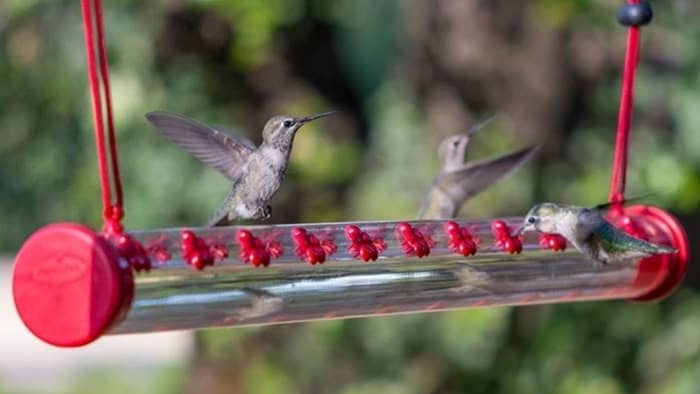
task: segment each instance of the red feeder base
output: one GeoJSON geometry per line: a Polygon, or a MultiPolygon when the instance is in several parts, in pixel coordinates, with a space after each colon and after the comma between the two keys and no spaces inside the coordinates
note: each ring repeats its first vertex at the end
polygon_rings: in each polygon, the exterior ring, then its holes
{"type": "Polygon", "coordinates": [[[644,259],[640,262],[636,282],[642,285],[653,281],[654,285],[652,290],[638,297],[633,301],[657,301],[669,296],[681,283],[687,271],[687,266],[689,259],[689,245],[686,233],[678,220],[672,215],[657,207],[644,205],[625,207],[623,215],[612,214],[610,220],[615,224],[623,228],[625,217],[631,220],[637,228],[651,242],[673,246],[679,251],[672,255],[659,255],[644,259]]]}
{"type": "Polygon", "coordinates": [[[69,223],[59,223],[46,226],[38,230],[24,243],[15,260],[12,282],[14,299],[17,310],[25,325],[38,337],[52,345],[67,347],[81,346],[93,341],[103,334],[111,324],[127,311],[133,294],[133,278],[128,266],[121,267],[115,250],[104,238],[85,226],[69,223]]]}

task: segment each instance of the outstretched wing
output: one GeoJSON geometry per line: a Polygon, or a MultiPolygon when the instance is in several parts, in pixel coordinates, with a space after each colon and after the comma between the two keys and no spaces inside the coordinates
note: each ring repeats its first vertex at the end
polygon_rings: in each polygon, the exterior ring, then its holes
{"type": "Polygon", "coordinates": [[[217,131],[224,133],[228,137],[236,142],[241,144],[251,149],[252,150],[256,150],[256,145],[250,140],[246,138],[238,136],[230,129],[223,126],[218,125],[214,125],[212,128],[217,131]]]}
{"type": "Polygon", "coordinates": [[[441,188],[450,195],[453,200],[459,204],[463,203],[466,199],[485,189],[497,181],[512,173],[526,162],[533,157],[538,147],[534,146],[519,150],[499,157],[487,159],[472,163],[468,163],[461,169],[440,175],[439,183],[441,188]]]}
{"type": "Polygon", "coordinates": [[[215,129],[180,115],[164,112],[151,112],[145,115],[147,119],[163,137],[179,146],[207,165],[218,170],[229,179],[234,181],[240,178],[243,166],[251,152],[255,149],[254,144],[248,140],[241,137],[237,137],[215,129]]]}
{"type": "MultiPolygon", "coordinates": [[[[658,194],[657,192],[650,192],[643,194],[639,195],[625,198],[620,204],[625,205],[630,202],[636,202],[658,194]]],[[[592,210],[601,211],[605,211],[609,209],[617,203],[613,202],[605,202],[607,203],[602,203],[595,206],[590,209],[592,210]]]]}

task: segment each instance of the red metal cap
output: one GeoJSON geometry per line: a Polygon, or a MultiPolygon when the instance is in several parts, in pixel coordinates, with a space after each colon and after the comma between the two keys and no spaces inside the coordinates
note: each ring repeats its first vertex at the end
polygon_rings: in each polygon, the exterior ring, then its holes
{"type": "Polygon", "coordinates": [[[28,329],[38,337],[50,344],[65,347],[72,347],[84,345],[97,339],[122,312],[129,305],[133,288],[133,281],[129,267],[120,267],[116,252],[106,240],[89,228],[78,224],[60,223],[46,226],[38,230],[24,243],[15,260],[13,276],[13,296],[18,313],[28,329]]]}
{"type": "Polygon", "coordinates": [[[624,215],[635,221],[652,242],[673,246],[678,252],[671,255],[659,255],[644,259],[640,263],[638,268],[637,281],[640,285],[647,284],[652,281],[653,285],[650,290],[638,297],[633,301],[655,301],[660,300],[672,294],[681,283],[685,276],[689,259],[689,245],[686,233],[678,220],[672,215],[658,207],[643,205],[637,205],[624,208],[624,215]]]}

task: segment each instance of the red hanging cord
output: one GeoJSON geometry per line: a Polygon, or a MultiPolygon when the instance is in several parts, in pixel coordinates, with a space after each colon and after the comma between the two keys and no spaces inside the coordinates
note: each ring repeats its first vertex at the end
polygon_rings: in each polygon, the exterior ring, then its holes
{"type": "Polygon", "coordinates": [[[90,0],[81,0],[86,54],[87,58],[88,76],[92,101],[94,126],[100,182],[102,191],[103,213],[105,224],[104,231],[118,233],[122,232],[121,221],[123,211],[122,190],[118,162],[115,133],[112,114],[107,61],[105,46],[103,22],[100,0],[94,0],[95,21],[93,17],[90,0]],[[112,195],[110,185],[110,169],[108,164],[103,117],[99,73],[102,79],[105,98],[108,127],[109,151],[111,166],[111,179],[114,184],[116,202],[112,204],[112,195]],[[93,23],[97,26],[97,50],[100,64],[99,71],[95,57],[96,50],[94,38],[93,23]]]}
{"type": "MultiPolygon", "coordinates": [[[[609,196],[609,201],[620,207],[625,198],[624,196],[625,190],[629,139],[629,135],[632,119],[632,112],[633,106],[635,77],[639,54],[639,33],[640,28],[637,26],[630,26],[628,30],[627,44],[619,110],[616,141],[609,196]]],[[[641,0],[628,0],[628,4],[638,4],[641,0]]]]}
{"type": "Polygon", "coordinates": [[[113,179],[115,190],[116,206],[123,207],[123,197],[119,167],[112,107],[108,65],[104,33],[103,15],[102,11],[101,0],[94,0],[95,8],[96,20],[98,43],[100,67],[105,98],[110,153],[111,163],[111,167],[113,174],[113,179]]]}

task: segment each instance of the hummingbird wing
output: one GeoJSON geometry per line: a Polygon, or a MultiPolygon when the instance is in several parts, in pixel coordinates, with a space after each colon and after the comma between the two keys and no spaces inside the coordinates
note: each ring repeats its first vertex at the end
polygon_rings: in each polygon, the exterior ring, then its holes
{"type": "Polygon", "coordinates": [[[677,252],[674,248],[668,246],[651,243],[634,237],[615,227],[607,221],[603,221],[591,234],[588,243],[592,242],[597,244],[607,257],[608,262],[613,260],[645,257],[657,254],[667,254],[677,252]]]}
{"type": "Polygon", "coordinates": [[[192,119],[176,114],[158,111],[146,114],[147,119],[163,137],[179,146],[207,165],[218,170],[230,180],[235,181],[241,177],[244,164],[251,152],[255,150],[254,144],[246,139],[229,134],[202,124],[192,119]]]}
{"type": "Polygon", "coordinates": [[[225,134],[236,142],[248,147],[252,150],[254,150],[258,147],[250,140],[246,138],[237,135],[230,129],[220,125],[214,125],[213,128],[214,129],[221,132],[225,134]]]}
{"type": "Polygon", "coordinates": [[[463,203],[466,199],[489,187],[489,186],[513,172],[534,156],[534,154],[537,150],[538,146],[533,146],[516,151],[505,155],[466,164],[463,168],[446,173],[440,174],[437,181],[439,187],[443,190],[459,205],[463,203]]]}
{"type": "MultiPolygon", "coordinates": [[[[630,202],[634,202],[639,201],[658,194],[656,191],[647,193],[631,197],[626,197],[620,204],[625,205],[630,202]]],[[[606,202],[593,206],[590,210],[605,211],[609,209],[617,203],[614,202],[606,202]]]]}

